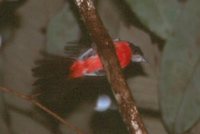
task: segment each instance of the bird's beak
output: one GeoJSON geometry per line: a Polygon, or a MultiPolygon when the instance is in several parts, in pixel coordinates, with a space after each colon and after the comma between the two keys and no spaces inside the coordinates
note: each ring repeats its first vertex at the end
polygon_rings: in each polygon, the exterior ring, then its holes
{"type": "Polygon", "coordinates": [[[148,61],[144,58],[145,57],[139,54],[136,54],[132,56],[132,62],[146,62],[148,61]]]}

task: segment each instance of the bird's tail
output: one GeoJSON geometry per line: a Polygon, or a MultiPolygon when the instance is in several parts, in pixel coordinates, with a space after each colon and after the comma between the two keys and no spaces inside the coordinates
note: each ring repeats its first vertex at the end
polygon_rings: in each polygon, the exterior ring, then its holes
{"type": "Polygon", "coordinates": [[[74,61],[74,59],[72,58],[67,58],[63,56],[58,56],[50,54],[44,53],[43,53],[41,59],[35,62],[36,65],[32,70],[33,75],[36,79],[34,83],[33,82],[34,89],[32,93],[34,96],[34,94],[38,94],[40,95],[36,98],[40,101],[46,106],[50,108],[52,110],[62,115],[62,112],[66,111],[66,108],[62,108],[65,104],[68,110],[69,109],[73,109],[72,105],[67,103],[72,102],[65,98],[67,98],[76,100],[72,94],[74,93],[73,89],[75,89],[77,84],[76,80],[70,79],[69,77],[70,71],[70,67],[74,61]]]}
{"type": "Polygon", "coordinates": [[[54,55],[45,53],[42,54],[43,58],[42,59],[35,62],[36,66],[36,67],[32,69],[33,75],[33,76],[37,78],[36,83],[35,81],[34,85],[38,85],[36,84],[41,83],[40,81],[47,79],[53,79],[51,78],[58,79],[62,79],[60,78],[66,79],[67,77],[70,73],[70,67],[74,61],[74,59],[72,58],[68,58],[61,56],[54,55]]]}

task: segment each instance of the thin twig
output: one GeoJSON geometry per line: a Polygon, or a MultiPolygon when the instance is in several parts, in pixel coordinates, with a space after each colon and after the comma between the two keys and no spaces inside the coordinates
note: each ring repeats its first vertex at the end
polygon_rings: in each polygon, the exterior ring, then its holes
{"type": "Polygon", "coordinates": [[[105,70],[109,81],[110,83],[120,111],[124,121],[126,124],[128,128],[129,133],[132,134],[147,134],[147,131],[141,118],[138,111],[130,90],[127,83],[124,78],[120,68],[119,63],[117,59],[114,46],[112,40],[109,35],[104,26],[96,10],[92,0],[75,0],[75,4],[76,4],[79,10],[81,16],[93,40],[96,44],[97,51],[103,64],[105,70]]]}
{"type": "Polygon", "coordinates": [[[57,120],[59,121],[67,127],[71,129],[77,133],[78,134],[85,134],[82,132],[83,131],[73,125],[67,121],[65,120],[57,114],[45,106],[40,103],[40,102],[35,99],[35,96],[27,95],[18,91],[10,89],[4,87],[0,87],[0,90],[6,93],[11,94],[25,100],[30,102],[36,106],[37,107],[49,114],[57,120]]]}

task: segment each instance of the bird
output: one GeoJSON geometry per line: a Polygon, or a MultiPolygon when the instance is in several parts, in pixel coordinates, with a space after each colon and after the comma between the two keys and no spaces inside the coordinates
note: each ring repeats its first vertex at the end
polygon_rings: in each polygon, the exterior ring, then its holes
{"type": "MultiPolygon", "coordinates": [[[[110,101],[115,102],[115,100],[111,90],[110,84],[108,83],[104,69],[98,54],[95,47],[84,48],[84,50],[79,46],[67,46],[66,51],[64,56],[55,55],[44,52],[42,54],[42,58],[36,61],[35,60],[35,65],[32,70],[34,78],[37,80],[33,83],[34,89],[31,94],[40,94],[36,97],[40,102],[51,110],[63,117],[67,117],[71,113],[77,109],[81,104],[86,103],[94,104],[94,111],[105,111],[109,107],[99,107],[102,102],[101,95],[106,96],[110,101]]],[[[120,40],[115,40],[113,41],[116,52],[117,57],[120,65],[126,78],[131,77],[135,75],[145,75],[139,63],[146,62],[144,55],[139,47],[128,41],[120,40]]],[[[45,115],[44,117],[49,120],[50,126],[59,128],[56,124],[58,123],[52,119],[49,115],[37,109],[41,114],[45,115]]],[[[110,104],[102,104],[105,105],[110,106],[110,104]]],[[[106,99],[103,96],[103,101],[106,99]]],[[[94,44],[90,45],[94,47],[94,44]]]]}

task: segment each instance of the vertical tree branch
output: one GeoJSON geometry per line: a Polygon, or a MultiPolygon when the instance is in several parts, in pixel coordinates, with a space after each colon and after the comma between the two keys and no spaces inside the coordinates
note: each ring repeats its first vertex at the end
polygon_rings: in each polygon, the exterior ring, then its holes
{"type": "Polygon", "coordinates": [[[117,59],[114,46],[112,40],[104,27],[102,22],[98,14],[97,13],[93,3],[92,0],[75,0],[75,2],[78,8],[82,18],[89,32],[89,33],[93,40],[96,44],[97,51],[103,64],[105,70],[109,81],[110,83],[120,111],[124,121],[126,124],[130,133],[131,134],[147,134],[146,128],[145,128],[138,111],[128,85],[123,76],[117,59]]]}

